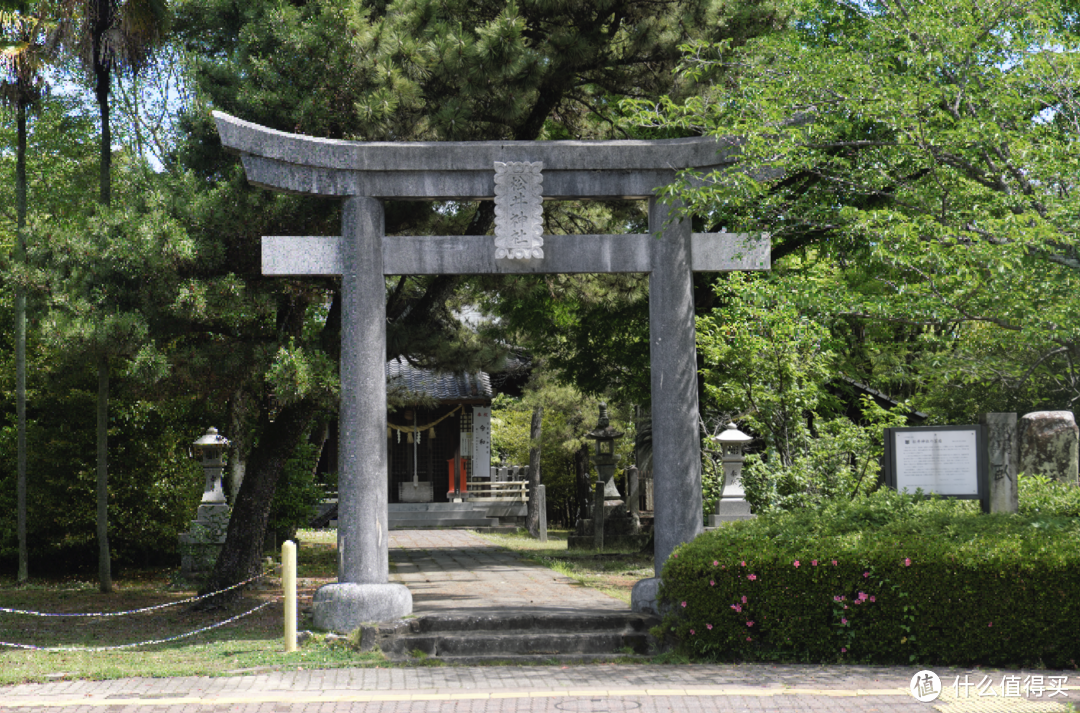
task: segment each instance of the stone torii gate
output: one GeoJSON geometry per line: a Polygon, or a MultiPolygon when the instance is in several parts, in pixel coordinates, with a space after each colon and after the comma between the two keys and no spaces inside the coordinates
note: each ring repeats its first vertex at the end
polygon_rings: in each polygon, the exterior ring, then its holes
{"type": "Polygon", "coordinates": [[[277,131],[214,112],[223,146],[241,155],[249,182],[275,190],[344,198],[341,237],[263,237],[263,274],[283,276],[342,275],[342,322],[339,478],[338,582],[320,588],[315,597],[315,625],[344,632],[364,622],[389,620],[412,613],[412,597],[405,586],[388,583],[388,543],[385,351],[385,275],[648,272],[655,515],[655,577],[635,586],[633,608],[649,609],[662,566],[675,547],[702,532],[701,480],[692,271],[769,270],[769,239],[741,235],[692,233],[689,220],[668,221],[676,206],[659,202],[655,196],[681,169],[722,167],[731,163],[732,150],[711,138],[635,141],[354,142],[313,138],[277,131]],[[496,236],[385,236],[383,200],[492,200],[496,202],[496,236]],[[542,201],[562,199],[641,199],[649,201],[649,234],[542,236],[542,201]]]}

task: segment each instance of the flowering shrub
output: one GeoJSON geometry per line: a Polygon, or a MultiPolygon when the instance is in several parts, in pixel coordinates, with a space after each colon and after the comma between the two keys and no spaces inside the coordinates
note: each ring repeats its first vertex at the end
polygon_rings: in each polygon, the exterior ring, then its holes
{"type": "Polygon", "coordinates": [[[661,599],[675,603],[663,624],[690,654],[727,660],[858,661],[898,664],[920,663],[943,665],[1035,665],[1073,669],[1080,660],[1080,638],[1075,634],[1080,608],[1080,519],[1058,518],[1044,510],[1036,515],[981,515],[967,502],[918,499],[885,491],[855,503],[839,503],[820,510],[774,514],[720,528],[680,547],[663,569],[661,599]]]}

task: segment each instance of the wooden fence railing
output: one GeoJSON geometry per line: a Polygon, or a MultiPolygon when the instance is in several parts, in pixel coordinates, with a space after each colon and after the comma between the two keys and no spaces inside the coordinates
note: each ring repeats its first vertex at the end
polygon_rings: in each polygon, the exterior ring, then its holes
{"type": "Polygon", "coordinates": [[[528,502],[528,481],[490,482],[486,480],[469,480],[467,484],[467,500],[473,500],[491,502],[528,502]]]}

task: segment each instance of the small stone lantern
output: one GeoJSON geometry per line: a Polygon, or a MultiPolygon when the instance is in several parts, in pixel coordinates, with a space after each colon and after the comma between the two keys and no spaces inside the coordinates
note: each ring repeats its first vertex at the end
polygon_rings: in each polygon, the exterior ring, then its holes
{"type": "Polygon", "coordinates": [[[219,434],[216,428],[210,427],[205,434],[193,443],[189,449],[189,456],[195,459],[200,459],[204,470],[205,480],[204,492],[201,503],[223,504],[227,502],[222,489],[222,472],[223,468],[222,457],[224,450],[229,444],[229,440],[219,434]]]}
{"type": "Polygon", "coordinates": [[[724,481],[721,496],[718,500],[715,514],[709,515],[709,526],[716,527],[722,522],[749,519],[753,517],[741,483],[741,472],[744,461],[743,448],[754,439],[739,430],[734,423],[729,423],[721,434],[712,438],[721,448],[724,481]]]}
{"type": "Polygon", "coordinates": [[[599,415],[596,428],[585,436],[595,441],[595,450],[590,459],[596,466],[598,474],[598,482],[604,482],[604,499],[619,499],[620,495],[614,483],[615,467],[621,456],[615,454],[615,440],[621,438],[624,434],[614,429],[610,424],[606,404],[602,402],[599,406],[599,415]]]}
{"type": "Polygon", "coordinates": [[[200,460],[205,476],[204,490],[196,519],[192,521],[189,531],[179,534],[182,577],[192,581],[199,581],[212,570],[225,539],[230,516],[230,510],[222,489],[223,452],[230,442],[212,427],[189,447],[189,457],[200,460]]]}

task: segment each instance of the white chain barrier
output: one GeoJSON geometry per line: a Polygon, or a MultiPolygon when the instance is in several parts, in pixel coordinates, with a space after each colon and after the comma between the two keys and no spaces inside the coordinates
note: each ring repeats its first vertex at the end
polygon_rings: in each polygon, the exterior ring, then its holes
{"type": "Polygon", "coordinates": [[[41,647],[33,645],[13,643],[0,641],[0,646],[20,649],[53,652],[100,652],[166,643],[186,638],[226,625],[260,610],[280,600],[281,596],[263,603],[247,611],[222,621],[188,632],[165,638],[119,645],[98,647],[41,647]]]}
{"type": "MultiPolygon", "coordinates": [[[[263,609],[271,604],[280,601],[283,597],[277,597],[239,614],[222,621],[211,624],[192,631],[165,638],[111,646],[95,647],[48,647],[0,641],[0,647],[16,648],[26,650],[61,652],[99,652],[124,649],[166,643],[190,637],[226,625],[263,609]]],[[[16,614],[40,617],[112,617],[156,611],[170,607],[202,600],[236,589],[271,574],[274,570],[267,570],[248,579],[220,590],[159,605],[132,610],[112,612],[72,613],[48,613],[0,607],[0,613],[16,614]]]]}
{"type": "Polygon", "coordinates": [[[48,613],[0,607],[0,613],[4,613],[42,617],[91,617],[98,618],[130,615],[159,610],[179,605],[198,601],[221,594],[246,585],[256,580],[271,574],[274,570],[267,570],[246,580],[217,591],[184,599],[144,608],[125,611],[80,613],[48,613]]]}

